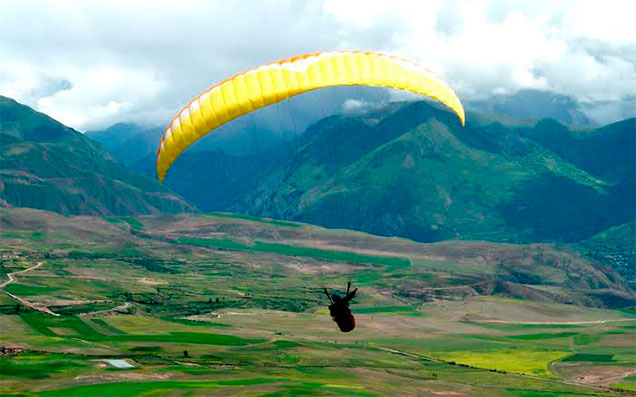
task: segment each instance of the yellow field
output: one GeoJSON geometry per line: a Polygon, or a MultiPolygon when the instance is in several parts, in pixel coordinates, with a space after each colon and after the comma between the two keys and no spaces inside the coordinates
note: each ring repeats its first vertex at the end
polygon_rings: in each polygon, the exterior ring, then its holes
{"type": "Polygon", "coordinates": [[[493,369],[499,371],[513,372],[528,375],[549,378],[554,378],[554,375],[548,370],[548,365],[571,354],[571,352],[559,351],[506,350],[502,351],[493,351],[485,352],[463,351],[441,352],[433,354],[437,358],[446,361],[453,361],[457,363],[485,369],[493,369]]]}

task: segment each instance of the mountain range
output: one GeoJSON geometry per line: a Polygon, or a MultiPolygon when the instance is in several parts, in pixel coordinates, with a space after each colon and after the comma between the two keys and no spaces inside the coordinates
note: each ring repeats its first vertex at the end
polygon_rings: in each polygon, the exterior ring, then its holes
{"type": "MultiPolygon", "coordinates": [[[[230,211],[282,219],[298,220],[330,227],[356,229],[380,235],[408,237],[418,241],[435,241],[455,238],[515,242],[559,241],[572,242],[588,238],[608,228],[634,220],[634,158],[636,119],[630,119],[595,129],[572,129],[552,119],[544,119],[533,124],[504,121],[488,115],[470,113],[464,128],[447,112],[427,102],[405,102],[392,104],[362,115],[337,115],[322,119],[297,138],[255,155],[234,157],[221,150],[188,152],[179,158],[166,177],[166,185],[204,211],[230,211]]],[[[152,176],[154,168],[146,162],[145,172],[152,176]]]]}
{"type": "Polygon", "coordinates": [[[119,214],[194,211],[225,211],[306,222],[328,227],[359,230],[378,235],[404,237],[423,242],[456,239],[519,243],[554,242],[572,244],[629,276],[635,249],[630,237],[635,215],[635,153],[636,119],[632,118],[598,128],[568,126],[553,119],[530,121],[489,113],[469,112],[464,128],[449,112],[429,102],[396,102],[355,114],[332,115],[315,122],[303,133],[261,146],[261,152],[231,153],[216,139],[209,150],[204,139],[198,149],[184,152],[168,173],[165,184],[175,195],[155,181],[153,136],[160,131],[122,124],[105,131],[90,133],[112,151],[112,156],[98,142],[5,97],[0,103],[2,150],[2,190],[0,194],[4,206],[23,206],[76,214],[119,214]],[[616,241],[617,250],[598,249],[606,237],[616,241]]]}
{"type": "MultiPolygon", "coordinates": [[[[191,147],[190,151],[202,151],[220,149],[228,154],[242,156],[260,153],[292,139],[301,133],[310,125],[330,115],[362,113],[379,107],[389,99],[387,95],[373,87],[335,87],[330,90],[312,92],[263,109],[218,128],[215,133],[208,136],[191,147]]],[[[512,94],[492,96],[486,99],[467,102],[467,108],[481,113],[494,114],[520,120],[536,120],[546,118],[552,118],[566,125],[590,126],[594,123],[585,115],[580,104],[572,97],[542,90],[524,89],[512,94]]],[[[102,130],[90,130],[85,135],[102,143],[111,154],[124,163],[136,167],[142,167],[141,163],[149,161],[154,155],[165,126],[148,126],[120,122],[102,130]]]]}
{"type": "Polygon", "coordinates": [[[101,144],[39,112],[0,95],[0,205],[7,207],[31,207],[49,210],[64,214],[119,215],[143,213],[177,212],[194,211],[194,207],[151,179],[126,167],[113,157],[101,144]]]}

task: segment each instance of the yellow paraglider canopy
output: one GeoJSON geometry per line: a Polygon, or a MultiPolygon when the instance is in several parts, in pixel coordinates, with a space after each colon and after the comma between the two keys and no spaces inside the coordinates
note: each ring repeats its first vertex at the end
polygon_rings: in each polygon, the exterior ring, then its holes
{"type": "Polygon", "coordinates": [[[374,52],[348,51],[334,51],[307,54],[270,63],[234,76],[212,86],[195,98],[176,115],[166,129],[157,152],[157,173],[159,181],[162,182],[170,166],[185,149],[199,139],[216,128],[244,114],[302,93],[324,87],[348,85],[363,85],[387,87],[409,91],[436,99],[456,113],[463,126],[465,118],[464,110],[458,98],[451,88],[439,77],[416,63],[396,57],[374,52]]]}

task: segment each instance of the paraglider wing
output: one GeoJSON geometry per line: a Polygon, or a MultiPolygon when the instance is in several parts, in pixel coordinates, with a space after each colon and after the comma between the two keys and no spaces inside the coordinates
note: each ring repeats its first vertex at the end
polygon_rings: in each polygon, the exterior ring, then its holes
{"type": "Polygon", "coordinates": [[[162,182],[168,170],[177,157],[193,143],[216,128],[244,114],[305,92],[325,87],[347,85],[363,85],[387,87],[409,91],[436,99],[456,113],[463,126],[464,122],[464,110],[458,98],[452,90],[440,77],[411,61],[379,53],[347,51],[334,51],[308,54],[275,62],[241,73],[212,86],[195,98],[175,116],[163,135],[157,153],[157,173],[159,181],[162,182]]]}

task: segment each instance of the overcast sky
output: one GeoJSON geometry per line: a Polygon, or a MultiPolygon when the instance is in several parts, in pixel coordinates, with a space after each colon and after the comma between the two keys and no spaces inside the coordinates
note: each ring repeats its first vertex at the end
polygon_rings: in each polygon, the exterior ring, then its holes
{"type": "Polygon", "coordinates": [[[590,114],[602,123],[636,115],[630,104],[636,95],[636,0],[506,1],[294,0],[285,1],[245,0],[203,1],[46,1],[0,0],[0,95],[11,97],[80,130],[104,128],[120,120],[163,126],[189,100],[215,82],[247,69],[275,60],[313,51],[344,49],[374,50],[402,56],[419,62],[441,74],[466,102],[499,93],[511,93],[521,88],[547,89],[572,96],[581,102],[600,104],[590,114]]]}

